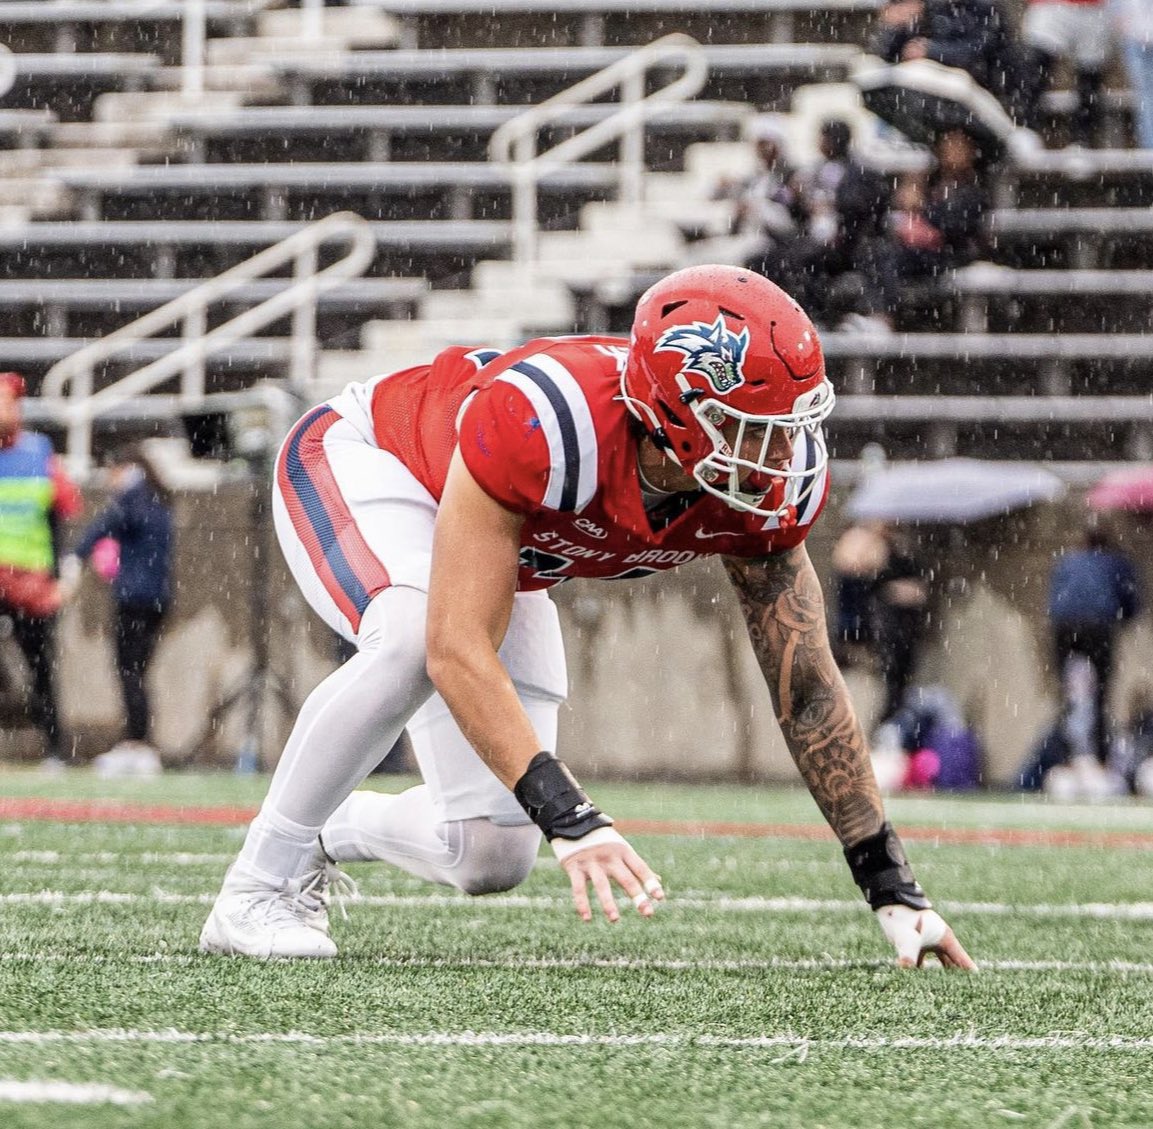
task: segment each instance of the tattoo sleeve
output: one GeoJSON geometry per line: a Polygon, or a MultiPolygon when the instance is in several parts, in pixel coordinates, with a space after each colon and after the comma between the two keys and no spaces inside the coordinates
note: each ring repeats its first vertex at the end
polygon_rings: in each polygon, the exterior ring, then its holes
{"type": "Polygon", "coordinates": [[[724,564],[739,600],[753,649],[770,691],[778,720],[790,751],[816,803],[843,845],[850,846],[879,831],[884,820],[883,808],[860,725],[829,644],[821,587],[804,546],[761,559],[725,558],[724,564]]]}

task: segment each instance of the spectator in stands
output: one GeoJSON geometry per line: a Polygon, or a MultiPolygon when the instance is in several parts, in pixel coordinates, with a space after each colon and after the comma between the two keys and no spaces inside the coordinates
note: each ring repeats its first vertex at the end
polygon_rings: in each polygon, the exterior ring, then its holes
{"type": "Polygon", "coordinates": [[[978,259],[984,244],[984,224],[990,201],[979,169],[977,144],[966,131],[954,128],[941,134],[934,143],[935,166],[931,174],[909,173],[900,178],[884,236],[871,242],[861,254],[861,268],[867,279],[864,316],[855,328],[864,329],[868,320],[879,330],[892,329],[906,288],[910,283],[936,280],[945,272],[978,259]]]}
{"type": "MultiPolygon", "coordinates": [[[[558,621],[545,590],[563,579],[632,579],[710,554],[722,554],[787,744],[902,964],[913,967],[930,950],[953,968],[974,967],[950,930],[930,908],[885,817],[860,726],[830,651],[821,590],[803,544],[825,501],[828,458],[820,425],[835,405],[818,336],[804,312],[782,290],[744,268],[707,265],[674,272],[640,297],[629,338],[564,337],[533,340],[510,351],[452,346],[426,364],[361,384],[310,410],[290,432],[277,459],[272,506],[281,547],[308,602],[336,630],[358,643],[358,653],[311,692],[279,761],[269,791],[201,932],[201,950],[222,955],[331,958],[338,952],[327,930],[333,860],[385,861],[421,878],[477,895],[508,889],[522,882],[536,863],[542,831],[565,872],[579,916],[591,921],[590,884],[607,919],[619,920],[614,885],[648,918],[663,895],[662,883],[552,753],[566,680],[558,621]],[[410,730],[425,784],[394,795],[355,789],[414,713],[420,722],[410,730]]],[[[693,685],[673,676],[683,664],[661,660],[672,690],[693,685]]]]}
{"type": "Polygon", "coordinates": [[[1107,764],[1108,753],[1106,708],[1113,666],[1113,651],[1119,627],[1133,618],[1140,608],[1139,584],[1133,564],[1112,542],[1106,531],[1098,525],[1090,524],[1085,533],[1082,547],[1060,554],[1050,574],[1048,609],[1058,674],[1066,690],[1073,682],[1065,676],[1067,664],[1077,655],[1087,661],[1093,676],[1093,714],[1090,725],[1090,751],[1100,766],[1107,764]]]}
{"type": "Polygon", "coordinates": [[[11,621],[13,634],[31,671],[32,684],[27,710],[31,722],[43,732],[46,768],[65,765],[65,740],[59,717],[55,683],[55,622],[64,597],[55,572],[62,522],[77,516],[82,506],[80,493],[68,477],[47,436],[24,430],[22,404],[26,384],[18,373],[0,373],[0,613],[11,621]]]}
{"type": "Polygon", "coordinates": [[[833,284],[859,266],[859,248],[880,234],[889,203],[890,185],[885,177],[864,166],[852,153],[852,129],[846,121],[832,118],[821,125],[818,142],[820,157],[814,165],[798,173],[794,179],[797,210],[803,219],[800,234],[777,253],[749,265],[786,288],[819,324],[834,321],[845,301],[833,284]]]}
{"type": "Polygon", "coordinates": [[[1134,120],[1137,143],[1142,148],[1153,149],[1153,4],[1148,0],[1107,0],[1107,7],[1120,48],[1134,102],[1134,120]]]}
{"type": "Polygon", "coordinates": [[[916,666],[919,645],[923,636],[930,593],[925,570],[914,553],[907,534],[893,525],[885,525],[881,531],[886,551],[885,559],[872,587],[870,609],[873,639],[884,688],[884,699],[878,716],[880,725],[891,719],[902,707],[916,666]]]}
{"type": "Polygon", "coordinates": [[[771,256],[776,257],[797,231],[797,219],[794,213],[796,194],[792,185],[793,171],[788,161],[787,148],[788,137],[781,115],[763,114],[756,119],[752,128],[752,138],[760,169],[754,176],[743,179],[722,181],[714,193],[714,198],[731,200],[733,204],[733,232],[741,238],[740,257],[756,264],[771,256]]]}
{"type": "Polygon", "coordinates": [[[865,644],[873,650],[885,693],[877,724],[888,722],[901,708],[915,667],[917,646],[922,636],[929,592],[924,570],[915,557],[906,535],[894,524],[873,520],[851,526],[840,536],[832,554],[838,592],[838,640],[849,646],[865,644]]]}
{"type": "Polygon", "coordinates": [[[114,637],[117,671],[121,686],[126,722],[125,737],[98,763],[111,773],[146,774],[160,770],[160,757],[149,742],[152,718],[146,680],[147,672],[171,599],[173,524],[170,493],[142,448],[134,446],[116,454],[110,464],[113,499],[86,527],[72,553],[61,564],[62,582],[70,593],[75,589],[84,562],[92,561],[98,544],[114,541],[119,558],[110,578],[114,603],[114,637]]]}
{"type": "Polygon", "coordinates": [[[925,59],[965,71],[981,86],[993,93],[1019,123],[1027,117],[1026,101],[1030,93],[1027,71],[1028,63],[999,0],[889,0],[878,16],[878,24],[870,45],[870,51],[888,62],[895,63],[925,59]]]}
{"type": "Polygon", "coordinates": [[[874,587],[888,557],[887,544],[876,522],[863,522],[852,525],[841,534],[833,548],[832,560],[836,598],[836,623],[832,639],[842,667],[853,665],[856,659],[871,648],[874,640],[871,603],[874,587]]]}
{"type": "Polygon", "coordinates": [[[1032,73],[1034,86],[1030,99],[1033,109],[1032,125],[1035,130],[1039,123],[1043,93],[1051,87],[1060,62],[1065,59],[1072,67],[1077,99],[1070,127],[1070,138],[1075,145],[1090,146],[1099,135],[1102,106],[1101,98],[1104,72],[1110,49],[1110,34],[1104,0],[1028,0],[1022,27],[1023,40],[1033,55],[1032,73]]]}

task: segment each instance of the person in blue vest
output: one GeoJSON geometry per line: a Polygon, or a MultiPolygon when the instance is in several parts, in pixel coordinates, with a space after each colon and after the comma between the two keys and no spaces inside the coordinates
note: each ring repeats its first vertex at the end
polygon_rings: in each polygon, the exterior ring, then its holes
{"type": "Polygon", "coordinates": [[[67,475],[47,436],[23,429],[24,380],[17,372],[0,373],[0,615],[10,620],[14,637],[31,671],[31,691],[27,705],[28,718],[43,733],[46,764],[53,767],[65,763],[65,737],[60,723],[55,684],[55,619],[65,595],[57,578],[57,552],[62,522],[79,515],[82,503],[79,491],[67,475]]]}
{"type": "Polygon", "coordinates": [[[170,493],[142,448],[135,445],[116,453],[109,463],[113,499],[85,528],[71,555],[62,563],[62,574],[69,589],[76,586],[84,562],[93,562],[98,549],[114,542],[116,559],[105,575],[111,582],[114,605],[114,635],[117,670],[122,692],[126,719],[125,738],[110,752],[120,757],[105,760],[108,770],[144,774],[160,770],[160,758],[150,743],[152,715],[145,677],[172,598],[173,519],[170,493]]]}

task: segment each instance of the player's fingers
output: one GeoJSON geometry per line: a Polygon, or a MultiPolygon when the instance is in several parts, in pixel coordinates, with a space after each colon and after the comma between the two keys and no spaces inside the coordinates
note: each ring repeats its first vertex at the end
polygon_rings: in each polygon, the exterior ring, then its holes
{"type": "Polygon", "coordinates": [[[638,912],[644,917],[651,917],[654,911],[653,903],[650,896],[636,876],[626,865],[620,863],[610,867],[609,872],[610,877],[620,886],[631,899],[638,912]]]}
{"type": "Polygon", "coordinates": [[[922,959],[922,940],[920,935],[914,928],[902,928],[895,931],[891,939],[897,951],[897,961],[899,967],[906,968],[919,967],[922,959]]]}
{"type": "Polygon", "coordinates": [[[606,873],[601,867],[597,866],[592,869],[589,875],[601,906],[602,910],[609,921],[614,923],[619,920],[619,911],[613,893],[611,883],[606,873]]]}
{"type": "Polygon", "coordinates": [[[950,928],[937,947],[937,955],[944,965],[968,971],[976,971],[978,966],[957,939],[950,928]]]}
{"type": "Polygon", "coordinates": [[[590,921],[592,916],[590,904],[587,892],[587,882],[586,877],[580,869],[574,867],[569,873],[572,897],[576,911],[582,920],[586,922],[590,921]]]}
{"type": "Polygon", "coordinates": [[[625,860],[630,870],[641,882],[644,892],[652,899],[656,901],[664,900],[665,896],[660,875],[656,874],[643,859],[630,846],[626,852],[625,860]]]}

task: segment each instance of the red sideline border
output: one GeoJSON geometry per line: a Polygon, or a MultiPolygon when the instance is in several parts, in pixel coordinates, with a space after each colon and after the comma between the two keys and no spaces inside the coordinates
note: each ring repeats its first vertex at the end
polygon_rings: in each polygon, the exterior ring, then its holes
{"type": "MultiPolygon", "coordinates": [[[[112,823],[202,825],[243,825],[256,815],[256,808],[232,806],[184,806],[113,801],[75,801],[32,797],[24,798],[0,798],[0,820],[75,823],[112,823]]],[[[1009,828],[992,829],[953,827],[901,826],[901,838],[938,844],[1000,847],[1064,847],[1153,849],[1153,833],[1009,828]]],[[[772,838],[815,841],[833,839],[830,829],[819,825],[634,819],[618,821],[617,826],[626,834],[708,837],[772,838]]]]}

